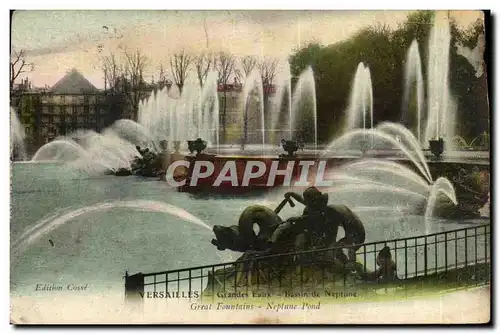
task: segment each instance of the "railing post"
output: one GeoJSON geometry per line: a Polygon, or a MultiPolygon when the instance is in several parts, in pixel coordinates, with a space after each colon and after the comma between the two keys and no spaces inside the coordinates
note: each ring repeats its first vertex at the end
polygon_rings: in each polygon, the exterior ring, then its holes
{"type": "Polygon", "coordinates": [[[448,269],[448,237],[447,239],[448,232],[445,232],[445,263],[445,273],[447,273],[448,269]]]}
{"type": "Polygon", "coordinates": [[[428,262],[427,240],[427,236],[424,236],[424,274],[425,278],[427,276],[428,262]]]}
{"type": "Polygon", "coordinates": [[[409,278],[408,277],[408,260],[407,249],[408,251],[407,239],[404,240],[404,241],[405,259],[405,279],[409,278]]]}
{"type": "Polygon", "coordinates": [[[475,227],[474,230],[474,242],[475,248],[474,255],[475,259],[474,272],[474,280],[477,280],[477,268],[478,262],[477,253],[478,249],[477,234],[477,227],[475,227]]]}
{"type": "Polygon", "coordinates": [[[438,269],[438,240],[437,235],[438,237],[437,233],[434,237],[434,241],[435,255],[434,259],[435,261],[434,268],[435,266],[435,279],[437,279],[438,269]]]}
{"type": "Polygon", "coordinates": [[[144,294],[144,275],[141,273],[134,274],[129,276],[127,271],[124,276],[125,280],[125,298],[127,302],[138,301],[138,300],[142,301],[144,294]]]}
{"type": "Polygon", "coordinates": [[[465,266],[467,269],[468,265],[468,232],[467,228],[465,231],[465,246],[464,250],[465,260],[465,266]]]}

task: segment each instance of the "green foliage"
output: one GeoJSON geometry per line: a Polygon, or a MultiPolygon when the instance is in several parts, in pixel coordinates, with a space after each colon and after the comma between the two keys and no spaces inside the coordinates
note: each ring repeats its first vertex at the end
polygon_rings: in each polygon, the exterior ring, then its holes
{"type": "MultiPolygon", "coordinates": [[[[420,52],[424,79],[424,91],[426,88],[428,42],[434,15],[434,11],[420,11],[409,14],[407,19],[394,30],[382,25],[371,26],[363,29],[349,39],[327,46],[312,42],[295,51],[289,58],[292,76],[292,85],[296,84],[298,75],[310,65],[314,72],[316,88],[318,120],[317,122],[319,142],[326,142],[339,135],[345,124],[345,111],[348,106],[351,85],[358,64],[362,62],[369,66],[372,80],[374,104],[374,124],[383,121],[402,122],[402,107],[404,91],[404,70],[406,54],[413,40],[417,40],[420,52]]],[[[487,130],[489,118],[487,95],[487,83],[484,75],[476,79],[474,69],[465,58],[457,54],[455,42],[459,41],[465,46],[472,48],[476,45],[477,38],[484,30],[482,22],[478,21],[464,30],[460,30],[454,22],[451,23],[450,64],[450,88],[453,96],[457,99],[458,109],[457,133],[469,140],[487,130]]],[[[409,110],[416,110],[414,96],[409,110]]],[[[413,124],[406,124],[412,128],[417,126],[413,124]]]]}

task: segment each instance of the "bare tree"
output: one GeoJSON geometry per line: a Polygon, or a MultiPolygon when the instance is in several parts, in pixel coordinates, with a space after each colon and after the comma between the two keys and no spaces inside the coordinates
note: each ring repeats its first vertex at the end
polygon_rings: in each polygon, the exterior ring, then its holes
{"type": "Polygon", "coordinates": [[[274,58],[269,58],[265,57],[259,62],[257,66],[259,69],[262,81],[264,88],[264,110],[266,117],[271,117],[269,112],[270,104],[269,97],[271,93],[273,83],[276,75],[276,71],[278,63],[278,59],[274,58]]]}
{"type": "Polygon", "coordinates": [[[207,77],[207,76],[211,68],[215,68],[216,58],[210,53],[204,53],[206,54],[202,54],[195,59],[195,65],[197,73],[198,80],[201,87],[205,82],[207,77]]]}
{"type": "Polygon", "coordinates": [[[258,63],[257,67],[258,67],[261,74],[262,82],[264,86],[273,84],[275,76],[276,76],[276,71],[278,63],[278,59],[274,58],[267,58],[267,57],[258,63]]]}
{"type": "Polygon", "coordinates": [[[222,86],[223,90],[222,116],[222,123],[223,137],[225,141],[226,135],[226,122],[227,100],[227,86],[231,81],[231,76],[235,74],[235,66],[236,60],[234,56],[230,54],[224,52],[220,52],[217,57],[216,68],[218,72],[218,85],[222,86]]]}
{"type": "Polygon", "coordinates": [[[115,53],[110,53],[109,55],[101,58],[101,68],[103,72],[104,76],[105,86],[105,90],[108,90],[112,92],[116,92],[121,90],[121,87],[119,87],[121,80],[125,75],[123,66],[118,60],[115,53]]]}
{"type": "Polygon", "coordinates": [[[12,90],[15,82],[19,75],[23,73],[30,72],[34,70],[34,64],[30,63],[27,63],[26,58],[26,49],[22,49],[17,52],[15,50],[11,56],[10,65],[10,90],[12,90]]]}
{"type": "Polygon", "coordinates": [[[146,93],[144,90],[146,84],[145,83],[143,75],[145,69],[149,58],[138,50],[134,52],[129,52],[125,50],[124,55],[126,60],[124,70],[125,76],[124,80],[126,96],[132,108],[133,114],[137,113],[139,104],[142,98],[144,98],[146,93]]]}
{"type": "Polygon", "coordinates": [[[175,83],[179,89],[179,92],[182,94],[183,87],[184,85],[192,63],[195,58],[183,50],[181,52],[177,53],[170,57],[170,64],[173,78],[175,83]]]}
{"type": "Polygon", "coordinates": [[[216,67],[218,74],[218,83],[221,85],[228,85],[231,81],[231,76],[235,74],[235,65],[236,61],[234,56],[225,52],[220,52],[217,58],[216,67]]]}
{"type": "Polygon", "coordinates": [[[257,64],[257,58],[253,56],[245,56],[242,60],[241,64],[245,75],[246,78],[256,66],[257,64]]]}

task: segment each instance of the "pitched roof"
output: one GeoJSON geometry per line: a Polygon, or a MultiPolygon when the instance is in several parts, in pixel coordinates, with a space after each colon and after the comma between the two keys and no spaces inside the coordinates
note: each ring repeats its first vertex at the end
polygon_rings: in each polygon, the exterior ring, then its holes
{"type": "Polygon", "coordinates": [[[84,76],[75,69],[73,69],[62,78],[51,88],[51,92],[55,93],[68,94],[73,94],[94,92],[98,90],[95,86],[90,83],[84,76]]]}

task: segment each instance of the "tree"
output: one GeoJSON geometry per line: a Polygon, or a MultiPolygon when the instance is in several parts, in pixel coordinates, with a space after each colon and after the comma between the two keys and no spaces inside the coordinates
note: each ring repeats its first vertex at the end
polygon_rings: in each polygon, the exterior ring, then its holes
{"type": "Polygon", "coordinates": [[[184,50],[177,53],[170,57],[170,64],[173,78],[175,83],[179,89],[180,94],[181,94],[192,63],[194,58],[184,50]]]}
{"type": "Polygon", "coordinates": [[[136,50],[135,52],[129,52],[125,50],[124,55],[126,60],[125,67],[125,76],[124,81],[125,89],[125,93],[130,105],[131,105],[133,114],[136,115],[140,101],[146,96],[145,88],[146,84],[144,80],[143,74],[148,61],[148,57],[142,54],[140,50],[136,50]]]}
{"type": "Polygon", "coordinates": [[[257,58],[253,56],[247,56],[243,57],[241,64],[246,78],[250,73],[257,65],[257,58]]]}
{"type": "Polygon", "coordinates": [[[129,111],[132,113],[132,118],[136,117],[140,101],[147,96],[146,89],[148,85],[145,81],[143,75],[148,62],[148,57],[143,54],[139,50],[132,52],[125,50],[120,56],[113,53],[101,58],[101,68],[104,74],[106,91],[108,92],[108,102],[110,106],[110,122],[123,117],[123,111],[129,111]]]}
{"type": "Polygon", "coordinates": [[[205,83],[207,76],[211,68],[215,68],[215,64],[216,60],[214,56],[210,53],[204,53],[195,58],[195,65],[197,73],[198,80],[201,87],[205,83]]]}
{"type": "Polygon", "coordinates": [[[124,69],[122,64],[118,60],[115,53],[110,53],[110,54],[101,58],[101,68],[103,72],[104,76],[105,86],[105,90],[115,93],[121,90],[119,86],[120,81],[124,74],[124,69]]]}
{"type": "Polygon", "coordinates": [[[236,74],[235,69],[235,57],[232,55],[225,52],[220,52],[217,57],[216,67],[218,74],[218,85],[222,86],[223,92],[223,97],[222,110],[221,108],[223,137],[225,141],[226,135],[226,121],[227,99],[227,86],[230,82],[231,76],[236,74]]]}
{"type": "Polygon", "coordinates": [[[22,49],[17,52],[15,50],[11,56],[10,65],[10,90],[12,91],[14,87],[14,83],[21,73],[32,72],[34,69],[34,64],[26,62],[26,49],[22,49]]]}
{"type": "Polygon", "coordinates": [[[264,86],[269,86],[273,84],[274,79],[276,75],[276,70],[278,63],[278,59],[265,57],[265,58],[260,61],[257,65],[258,68],[261,74],[262,82],[264,86]]]}

